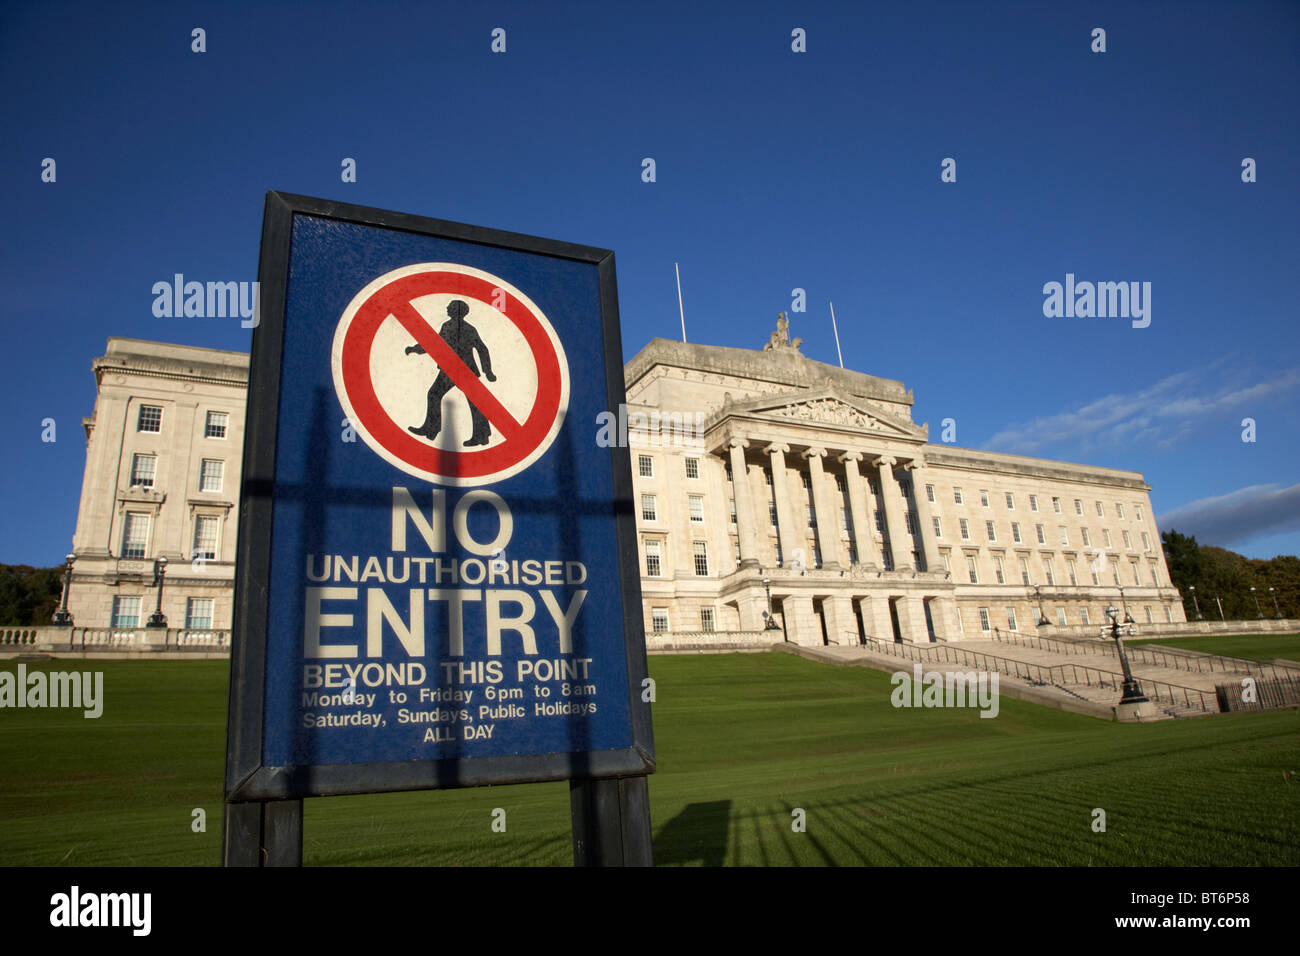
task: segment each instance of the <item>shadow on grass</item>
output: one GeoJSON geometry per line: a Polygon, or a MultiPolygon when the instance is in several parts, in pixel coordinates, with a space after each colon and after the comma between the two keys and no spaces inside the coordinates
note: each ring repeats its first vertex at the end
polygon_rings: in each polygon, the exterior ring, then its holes
{"type": "Polygon", "coordinates": [[[727,850],[731,808],[731,800],[688,804],[682,811],[662,826],[653,841],[655,864],[679,864],[699,862],[706,866],[723,866],[727,850]]]}

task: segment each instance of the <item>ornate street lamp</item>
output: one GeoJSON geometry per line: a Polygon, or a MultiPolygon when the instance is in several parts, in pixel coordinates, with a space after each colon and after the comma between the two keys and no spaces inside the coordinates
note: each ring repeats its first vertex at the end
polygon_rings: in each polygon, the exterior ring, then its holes
{"type": "Polygon", "coordinates": [[[1276,619],[1283,619],[1283,616],[1281,615],[1276,596],[1275,588],[1270,586],[1268,590],[1274,601],[1275,605],[1276,619]]]}
{"type": "Polygon", "coordinates": [[[1263,620],[1264,616],[1260,607],[1255,587],[1251,585],[1250,590],[1257,606],[1257,615],[1258,619],[1263,620]]]}
{"type": "Polygon", "coordinates": [[[1036,626],[1041,627],[1051,625],[1043,609],[1042,604],[1040,590],[1039,586],[1035,585],[1033,586],[1038,603],[1039,617],[1036,626]]]}
{"type": "Polygon", "coordinates": [[[770,591],[771,577],[763,577],[763,583],[765,587],[767,609],[764,613],[765,622],[764,627],[765,630],[776,630],[780,628],[775,622],[772,613],[772,608],[770,591]]]}
{"type": "Polygon", "coordinates": [[[52,618],[52,624],[59,626],[72,626],[74,622],[72,615],[68,612],[67,608],[73,564],[77,558],[74,553],[70,553],[65,556],[66,566],[61,605],[56,611],[52,618]]]}
{"type": "Polygon", "coordinates": [[[1217,591],[1214,596],[1217,605],[1220,612],[1221,618],[1221,622],[1226,623],[1226,620],[1219,595],[1218,596],[1217,591]]]}
{"type": "Polygon", "coordinates": [[[161,610],[161,606],[167,561],[166,556],[161,556],[156,559],[154,567],[154,584],[158,589],[157,602],[155,611],[148,620],[146,626],[152,628],[164,628],[168,625],[166,619],[161,610]]]}
{"type": "Polygon", "coordinates": [[[1116,642],[1124,679],[1121,699],[1117,713],[1122,719],[1127,716],[1140,717],[1140,705],[1148,702],[1131,670],[1122,638],[1124,631],[1130,628],[1131,616],[1122,624],[1119,619],[1119,610],[1111,605],[1104,610],[1111,627],[1111,635],[1116,642]]]}
{"type": "Polygon", "coordinates": [[[1204,620],[1204,616],[1199,609],[1199,604],[1195,592],[1196,591],[1195,586],[1189,586],[1189,590],[1191,591],[1193,597],[1197,620],[1204,620]]]}

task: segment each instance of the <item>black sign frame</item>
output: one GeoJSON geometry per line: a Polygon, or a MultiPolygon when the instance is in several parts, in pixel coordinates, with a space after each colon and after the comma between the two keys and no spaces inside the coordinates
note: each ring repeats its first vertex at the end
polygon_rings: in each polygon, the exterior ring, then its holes
{"type": "Polygon", "coordinates": [[[252,343],[237,545],[224,797],[227,804],[299,800],[305,797],[450,788],[551,781],[643,777],[656,769],[650,704],[642,699],[647,672],[630,450],[614,441],[610,447],[614,501],[614,530],[618,555],[632,744],[617,750],[315,766],[267,766],[262,763],[268,618],[274,475],[290,251],[293,216],[302,215],[589,263],[597,267],[608,408],[616,413],[626,398],[613,252],[604,249],[270,190],[266,197],[259,266],[260,306],[252,343]]]}

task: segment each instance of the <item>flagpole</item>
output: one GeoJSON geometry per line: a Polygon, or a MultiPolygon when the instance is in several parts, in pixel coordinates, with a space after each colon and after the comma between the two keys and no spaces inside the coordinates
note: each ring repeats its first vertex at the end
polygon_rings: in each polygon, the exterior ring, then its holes
{"type": "Polygon", "coordinates": [[[678,263],[674,262],[677,281],[677,291],[679,302],[679,311],[681,318],[682,340],[684,344],[687,341],[684,321],[684,311],[682,303],[682,297],[680,279],[680,272],[678,263]]]}
{"type": "Polygon", "coordinates": [[[833,302],[830,302],[830,308],[837,349],[837,354],[839,358],[839,364],[842,369],[844,367],[838,334],[838,330],[833,307],[833,302]]]}

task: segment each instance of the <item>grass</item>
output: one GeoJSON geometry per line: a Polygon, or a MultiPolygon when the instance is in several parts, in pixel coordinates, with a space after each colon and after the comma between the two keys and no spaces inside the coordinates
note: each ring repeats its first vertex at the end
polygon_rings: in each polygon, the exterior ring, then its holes
{"type": "MultiPolygon", "coordinates": [[[[740,864],[1300,865],[1300,775],[1288,781],[1283,773],[1300,770],[1300,712],[1246,714],[1142,725],[1116,724],[1002,698],[997,719],[980,719],[976,710],[893,709],[888,675],[863,668],[834,667],[780,654],[651,657],[656,686],[655,725],[659,771],[649,781],[656,862],[662,865],[740,864]],[[791,813],[805,810],[806,833],[792,832],[791,813]],[[1091,830],[1095,807],[1106,811],[1106,832],[1091,830]]],[[[219,858],[227,662],[57,661],[35,667],[105,671],[105,716],[88,721],[77,711],[1,710],[0,728],[0,863],[28,865],[213,865],[219,858]],[[193,808],[207,810],[207,832],[191,830],[193,808]]],[[[304,860],[308,865],[566,865],[572,861],[566,783],[319,799],[305,801],[304,860]],[[506,833],[491,831],[493,808],[506,810],[506,833]]]]}
{"type": "Polygon", "coordinates": [[[1152,644],[1260,661],[1269,661],[1280,658],[1300,662],[1300,635],[1275,635],[1253,634],[1241,636],[1203,636],[1180,638],[1153,638],[1129,641],[1125,644],[1152,644]]]}

